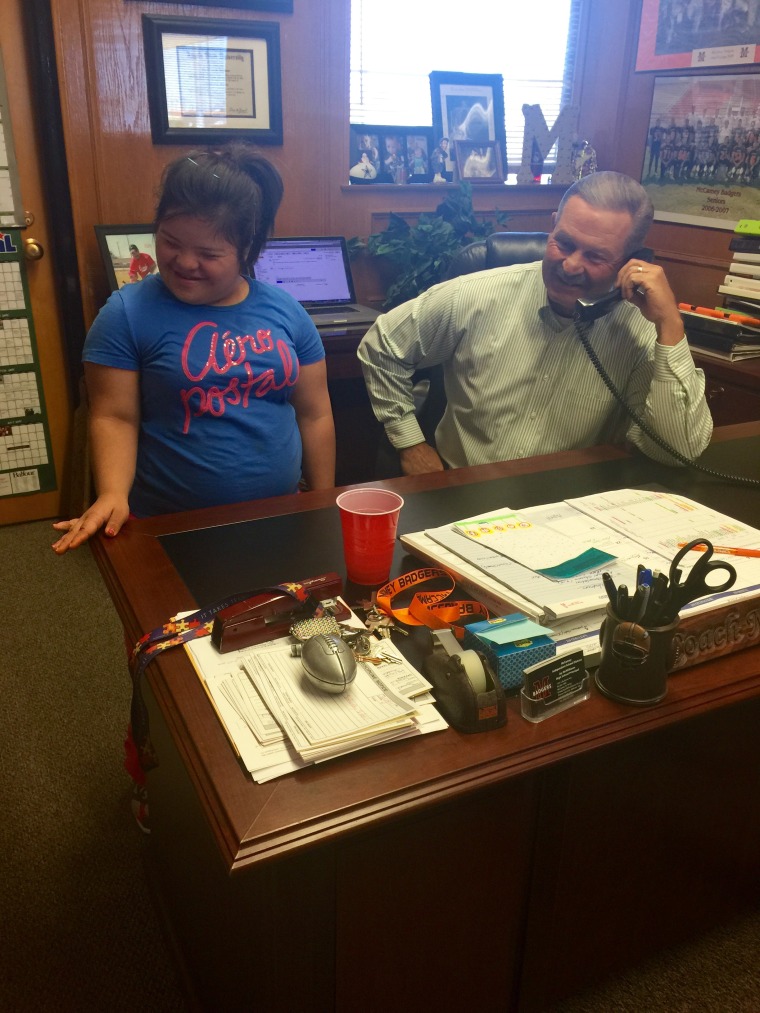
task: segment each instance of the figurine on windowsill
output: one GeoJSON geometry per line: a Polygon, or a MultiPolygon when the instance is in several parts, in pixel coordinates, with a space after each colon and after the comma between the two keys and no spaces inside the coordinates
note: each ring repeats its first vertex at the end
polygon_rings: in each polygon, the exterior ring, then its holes
{"type": "Polygon", "coordinates": [[[586,139],[576,142],[573,146],[573,154],[574,176],[577,181],[597,170],[597,160],[595,150],[586,139]]]}
{"type": "Polygon", "coordinates": [[[449,156],[449,139],[443,136],[439,141],[438,145],[432,152],[430,158],[430,165],[433,183],[443,183],[451,181],[451,173],[447,171],[446,167],[449,156]]]}

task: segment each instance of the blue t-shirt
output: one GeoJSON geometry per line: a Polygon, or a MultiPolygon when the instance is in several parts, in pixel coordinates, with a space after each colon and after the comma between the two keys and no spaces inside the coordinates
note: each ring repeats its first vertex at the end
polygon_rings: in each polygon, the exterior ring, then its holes
{"type": "Polygon", "coordinates": [[[130,509],[138,517],[236,502],[294,492],[301,475],[302,445],[290,397],[301,366],[324,359],[324,347],[311,319],[299,303],[276,287],[248,278],[249,294],[243,302],[232,306],[195,306],[177,300],[157,275],[113,293],[93,323],[84,346],[83,361],[140,372],[140,426],[135,480],[129,497],[130,509]]]}

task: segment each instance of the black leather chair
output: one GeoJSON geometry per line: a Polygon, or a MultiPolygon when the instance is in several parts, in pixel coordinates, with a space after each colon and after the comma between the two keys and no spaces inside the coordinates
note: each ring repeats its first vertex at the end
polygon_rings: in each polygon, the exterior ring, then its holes
{"type": "MultiPolygon", "coordinates": [[[[446,280],[467,274],[502,266],[534,262],[542,259],[545,251],[548,233],[538,232],[494,232],[485,239],[471,243],[455,254],[446,273],[446,280]]],[[[415,399],[418,403],[417,416],[426,441],[434,446],[434,433],[445,409],[446,403],[442,365],[418,371],[415,377],[415,399]]],[[[401,474],[398,455],[383,433],[377,459],[375,478],[395,477],[401,474]]]]}
{"type": "Polygon", "coordinates": [[[502,266],[534,262],[542,259],[545,251],[548,234],[540,232],[494,232],[485,239],[470,244],[462,249],[453,257],[446,275],[447,280],[461,275],[502,266]]]}

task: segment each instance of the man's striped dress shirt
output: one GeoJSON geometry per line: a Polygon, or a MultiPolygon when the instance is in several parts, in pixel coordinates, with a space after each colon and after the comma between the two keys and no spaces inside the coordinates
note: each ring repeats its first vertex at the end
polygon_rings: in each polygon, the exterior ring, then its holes
{"type": "MultiPolygon", "coordinates": [[[[397,450],[424,441],[414,411],[411,378],[416,369],[442,363],[448,406],[435,434],[438,453],[449,466],[456,467],[525,457],[629,439],[653,459],[675,464],[673,458],[644,435],[616,402],[589,359],[570,320],[557,316],[548,305],[539,262],[470,274],[433,287],[419,297],[380,316],[360,344],[358,352],[374,412],[397,450]]],[[[657,345],[655,329],[632,304],[622,302],[609,314],[593,323],[589,341],[617,388],[657,434],[690,459],[699,456],[710,440],[713,424],[704,396],[704,373],[695,367],[685,338],[673,348],[657,345]]]]}

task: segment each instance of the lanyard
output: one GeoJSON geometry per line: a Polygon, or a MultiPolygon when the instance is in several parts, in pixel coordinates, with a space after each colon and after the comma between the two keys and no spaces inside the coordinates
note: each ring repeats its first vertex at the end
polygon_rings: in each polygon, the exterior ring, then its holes
{"type": "Polygon", "coordinates": [[[462,639],[464,635],[462,620],[471,621],[477,616],[489,617],[488,609],[476,600],[459,600],[451,601],[450,597],[456,586],[454,577],[445,570],[433,567],[421,567],[393,579],[376,592],[377,607],[403,624],[439,629],[451,628],[457,639],[462,639]],[[415,589],[407,606],[401,607],[393,602],[402,595],[408,597],[410,589],[415,589]],[[429,584],[434,584],[432,588],[422,589],[429,584]]]}

